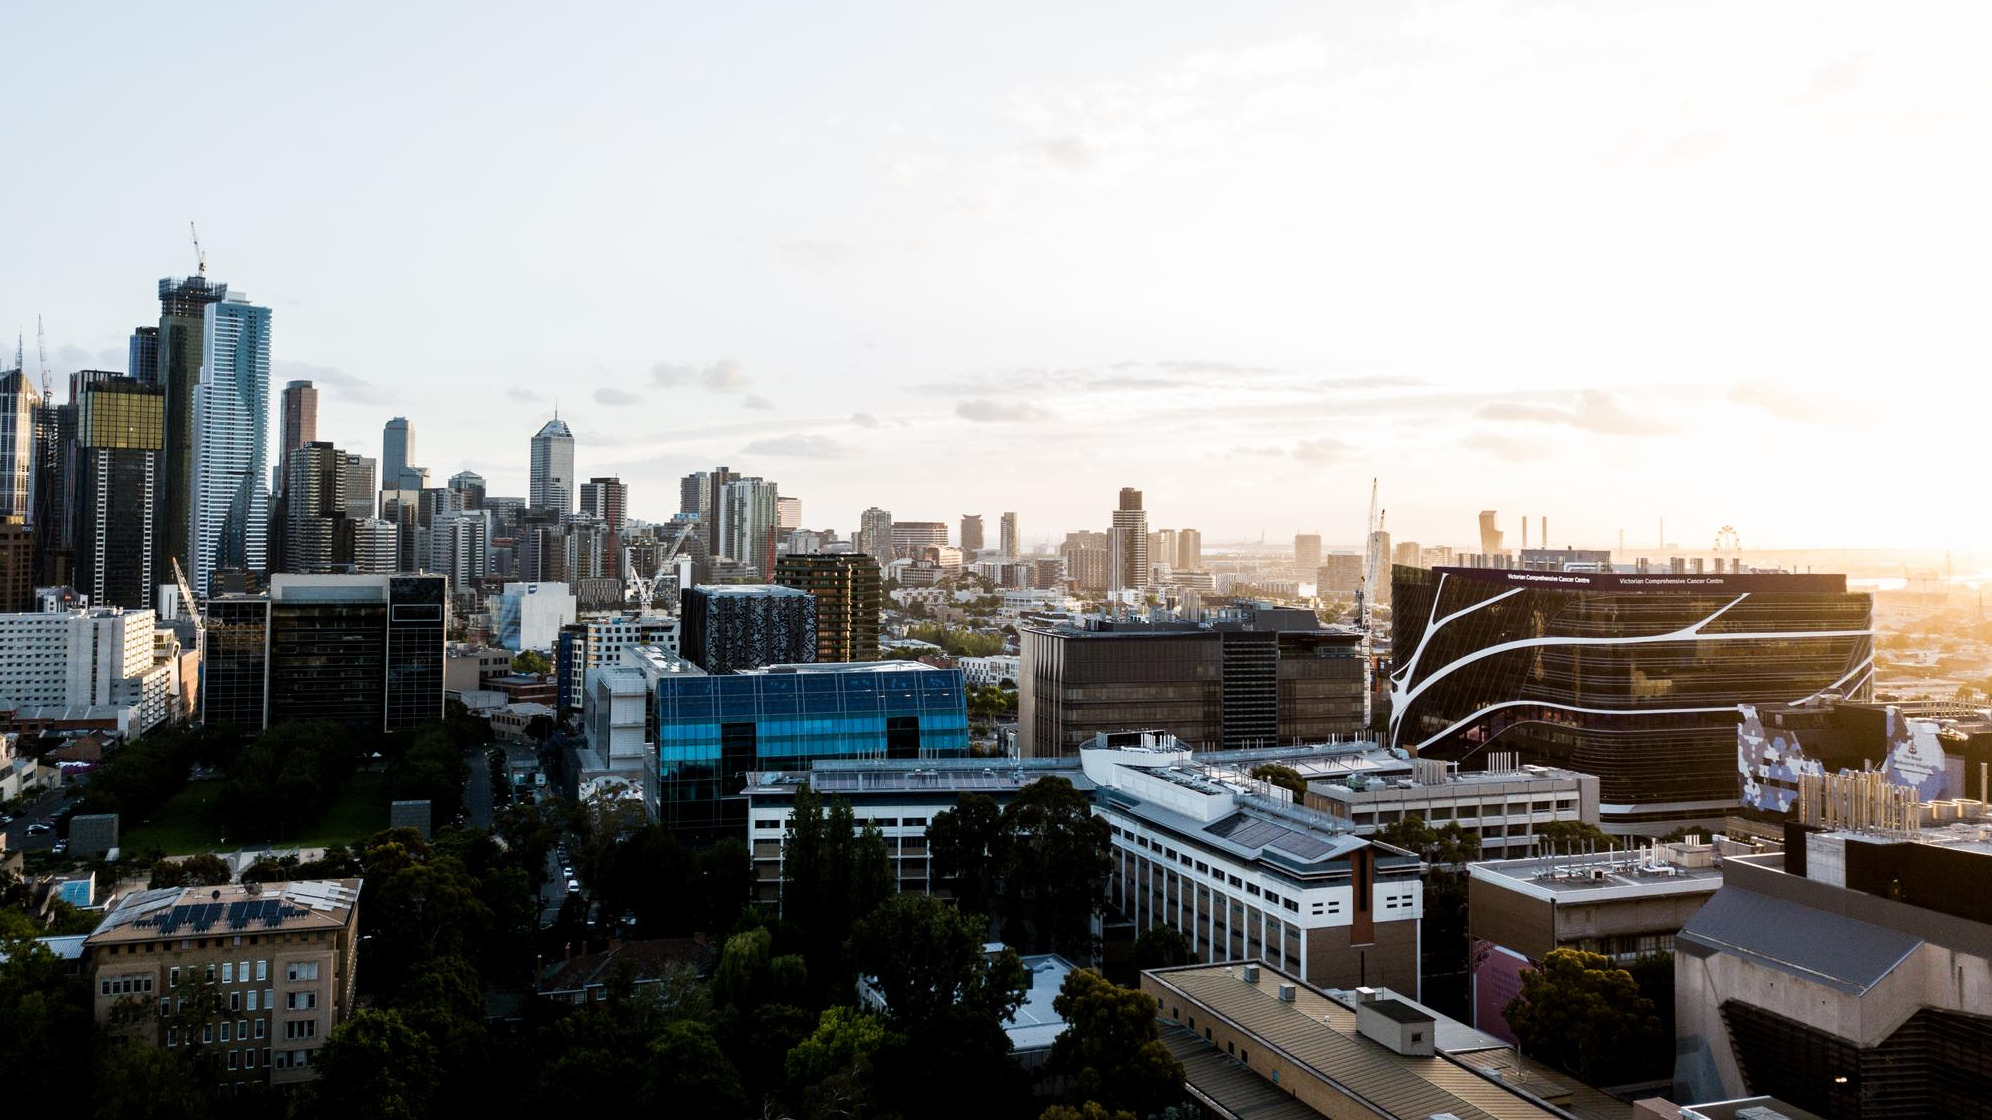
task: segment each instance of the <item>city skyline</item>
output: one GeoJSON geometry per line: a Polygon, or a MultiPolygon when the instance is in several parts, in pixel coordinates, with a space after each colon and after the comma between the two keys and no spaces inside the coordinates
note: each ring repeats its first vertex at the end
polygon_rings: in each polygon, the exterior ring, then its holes
{"type": "MultiPolygon", "coordinates": [[[[497,494],[526,494],[524,440],[558,408],[576,432],[577,476],[619,475],[644,521],[669,517],[675,478],[714,461],[785,480],[813,526],[849,531],[872,504],[946,520],[965,508],[1023,510],[1030,544],[1103,523],[1119,485],[1146,490],[1153,524],[1201,526],[1214,543],[1319,531],[1328,547],[1361,540],[1366,480],[1380,475],[1394,538],[1469,544],[1476,510],[1552,517],[1560,543],[1646,542],[1663,516],[1685,550],[1734,524],[1750,547],[1988,548],[1992,527],[1936,481],[1973,470],[1969,371],[1992,356],[1971,314],[1992,232],[1975,214],[1987,77],[1961,51],[1988,12],[1944,5],[1874,30],[1855,5],[1816,5],[1801,29],[1772,7],[1566,9],[1443,5],[1320,13],[1300,4],[1152,19],[1137,34],[1094,11],[1032,19],[894,8],[902,21],[978,49],[946,60],[909,32],[839,52],[854,30],[834,13],[788,13],[772,38],[753,15],[622,12],[607,44],[593,27],[413,18],[386,44],[353,27],[291,35],[289,13],[253,13],[212,30],[260,96],[236,111],[271,143],[220,202],[191,148],[128,133],[129,110],[177,70],[176,29],[158,13],[126,8],[130,33],[92,44],[100,82],[24,122],[19,141],[62,162],[120,151],[119,204],[81,204],[59,175],[16,183],[21,266],[0,282],[0,324],[45,315],[56,379],[76,368],[123,368],[133,326],[157,321],[150,284],[196,271],[184,223],[199,220],[214,277],[255,291],[283,320],[270,377],[317,383],[324,439],[367,450],[390,415],[420,425],[432,478],[475,469],[497,494]],[[356,89],[291,54],[329,50],[424,84],[424,115],[394,112],[393,81],[356,89]],[[468,54],[544,68],[548,81],[527,94],[492,69],[418,77],[455,34],[468,54]],[[906,472],[906,460],[1015,455],[1028,471],[906,472]],[[522,150],[565,169],[552,184],[510,170],[522,150]],[[308,174],[329,161],[356,169],[356,180],[308,174]],[[734,96],[697,97],[724,73],[734,96]]],[[[23,82],[54,88],[86,32],[73,13],[30,10],[23,82]]]]}

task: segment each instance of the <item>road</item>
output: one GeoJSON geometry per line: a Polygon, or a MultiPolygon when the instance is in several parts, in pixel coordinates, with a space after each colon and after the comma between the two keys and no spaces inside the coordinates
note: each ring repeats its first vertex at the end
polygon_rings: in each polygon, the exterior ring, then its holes
{"type": "Polygon", "coordinates": [[[30,807],[17,813],[14,821],[1,829],[6,835],[6,851],[41,851],[52,847],[57,838],[54,831],[33,835],[26,833],[29,826],[44,817],[53,818],[64,805],[63,790],[46,792],[34,801],[30,807]]]}
{"type": "Polygon", "coordinates": [[[483,749],[473,751],[469,760],[469,777],[466,785],[463,806],[469,825],[474,828],[490,830],[494,820],[494,805],[488,758],[493,744],[486,744],[483,749]]]}

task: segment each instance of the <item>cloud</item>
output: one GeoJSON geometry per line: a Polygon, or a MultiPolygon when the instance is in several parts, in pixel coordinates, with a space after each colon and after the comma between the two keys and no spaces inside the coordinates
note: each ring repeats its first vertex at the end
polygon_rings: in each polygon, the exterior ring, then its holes
{"type": "Polygon", "coordinates": [[[1168,360],[1151,363],[1157,368],[1166,372],[1184,375],[1211,376],[1236,376],[1269,374],[1279,372],[1273,368],[1210,360],[1168,360]]]}
{"type": "Polygon", "coordinates": [[[780,255],[789,262],[814,272],[824,273],[840,269],[849,264],[855,255],[854,246],[841,242],[824,240],[805,239],[782,243],[778,248],[780,255]]]}
{"type": "Polygon", "coordinates": [[[743,407],[758,410],[772,410],[774,406],[773,402],[757,394],[747,394],[741,401],[743,407]]]}
{"type": "Polygon", "coordinates": [[[1791,391],[1772,383],[1759,381],[1741,383],[1731,388],[1725,396],[1733,404],[1763,410],[1781,419],[1795,423],[1816,424],[1833,423],[1843,418],[1847,410],[1841,402],[1810,389],[1802,393],[1791,391]]]}
{"type": "Polygon", "coordinates": [[[1483,432],[1471,435],[1462,442],[1469,449],[1509,462],[1522,463],[1541,461],[1549,456],[1549,450],[1539,442],[1522,441],[1483,432]]]}
{"type": "Polygon", "coordinates": [[[390,405],[396,402],[396,395],[382,387],[339,369],[283,359],[272,360],[272,381],[308,380],[321,390],[321,398],[334,396],[356,403],[370,405],[390,405]]]}
{"type": "Polygon", "coordinates": [[[505,396],[510,400],[523,403],[533,403],[543,401],[543,396],[535,391],[521,387],[514,386],[505,390],[505,396]]]}
{"type": "Polygon", "coordinates": [[[1051,162],[1067,169],[1077,171],[1089,170],[1098,163],[1099,155],[1096,146],[1079,136],[1058,136],[1039,140],[1031,146],[1036,152],[1051,162]]]}
{"type": "Polygon", "coordinates": [[[690,386],[718,393],[744,392],[751,382],[741,363],[733,359],[724,359],[704,366],[660,361],[651,368],[650,375],[656,384],[666,387],[690,386]]]}
{"type": "Polygon", "coordinates": [[[1293,453],[1296,460],[1315,465],[1324,465],[1347,461],[1357,450],[1345,441],[1330,436],[1303,441],[1296,446],[1293,453]]]}
{"type": "Polygon", "coordinates": [[[1481,406],[1474,414],[1480,419],[1504,422],[1526,422],[1564,425],[1601,434],[1642,435],[1660,434],[1674,430],[1672,425],[1656,418],[1639,416],[1626,412],[1605,392],[1586,389],[1579,394],[1577,406],[1572,410],[1549,404],[1529,404],[1512,401],[1496,401],[1481,406]]]}
{"type": "MultiPolygon", "coordinates": [[[[52,381],[58,376],[57,371],[73,371],[87,369],[128,373],[129,349],[108,348],[93,351],[71,344],[56,346],[52,354],[52,364],[49,368],[52,381]]],[[[24,363],[31,369],[38,369],[35,356],[24,354],[24,363]]]]}
{"type": "Polygon", "coordinates": [[[1377,374],[1323,379],[1317,383],[1319,388],[1326,391],[1363,390],[1429,387],[1433,383],[1420,379],[1406,376],[1377,374]]]}
{"type": "Polygon", "coordinates": [[[603,387],[596,390],[593,398],[600,404],[615,407],[625,407],[641,404],[643,399],[640,395],[618,387],[603,387]]]}
{"type": "Polygon", "coordinates": [[[1051,418],[1049,413],[1034,405],[1020,402],[1012,403],[979,398],[962,402],[955,407],[956,415],[969,421],[981,423],[1011,423],[1047,420],[1051,418]]]}
{"type": "Polygon", "coordinates": [[[787,456],[820,459],[846,459],[854,457],[857,453],[855,449],[828,437],[816,434],[792,434],[783,436],[765,438],[751,442],[741,452],[746,455],[787,456]]]}
{"type": "Polygon", "coordinates": [[[853,413],[850,421],[860,427],[875,429],[881,427],[882,423],[877,416],[865,412],[853,413]]]}

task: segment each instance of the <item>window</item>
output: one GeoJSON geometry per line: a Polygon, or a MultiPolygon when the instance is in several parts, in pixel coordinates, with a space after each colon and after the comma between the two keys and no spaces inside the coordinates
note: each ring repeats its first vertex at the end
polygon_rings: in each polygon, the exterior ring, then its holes
{"type": "Polygon", "coordinates": [[[235,1050],[230,1050],[227,1055],[227,1068],[231,1070],[235,1070],[239,1068],[239,1051],[235,1050]]]}
{"type": "MultiPolygon", "coordinates": [[[[250,982],[250,962],[246,960],[239,961],[238,972],[238,978],[239,982],[246,983],[250,982]]],[[[241,939],[237,938],[238,944],[241,939]]]]}
{"type": "Polygon", "coordinates": [[[170,1047],[174,1047],[178,1045],[178,1040],[179,1032],[177,1026],[167,1028],[166,1037],[166,1044],[170,1047]]]}
{"type": "Polygon", "coordinates": [[[260,1018],[254,1021],[254,1038],[260,1040],[265,1038],[267,1033],[266,1027],[267,1021],[260,1018]]]}
{"type": "Polygon", "coordinates": [[[782,826],[782,822],[778,820],[768,819],[764,819],[755,821],[755,828],[760,830],[777,829],[782,826]]]}
{"type": "Polygon", "coordinates": [[[267,1010],[274,1010],[276,1006],[276,1002],[274,998],[274,989],[265,989],[263,995],[263,1007],[267,1010]]]}
{"type": "Polygon", "coordinates": [[[205,966],[206,976],[206,980],[211,983],[216,979],[216,967],[214,963],[209,963],[205,966]]]}
{"type": "Polygon", "coordinates": [[[302,991],[286,993],[286,1010],[306,1010],[315,1008],[317,992],[313,991],[302,991]]]}
{"type": "Polygon", "coordinates": [[[258,1005],[260,992],[252,988],[247,995],[247,1003],[246,1010],[250,1012],[254,1012],[258,1010],[258,1005]]]}
{"type": "Polygon", "coordinates": [[[202,1044],[212,1044],[214,1040],[214,1028],[211,1023],[202,1027],[202,1044]]]}
{"type": "Polygon", "coordinates": [[[1200,873],[1207,873],[1209,869],[1207,864],[1202,861],[1196,861],[1195,866],[1196,871],[1200,873]]]}
{"type": "Polygon", "coordinates": [[[291,962],[287,968],[287,981],[318,980],[319,966],[318,961],[306,961],[302,962],[291,962]]]}
{"type": "Polygon", "coordinates": [[[236,1026],[236,1037],[238,1041],[248,1040],[249,1036],[249,1025],[247,1020],[238,1020],[236,1026]]]}
{"type": "Polygon", "coordinates": [[[1423,1032],[1413,1032],[1411,1035],[1411,1043],[1416,1044],[1423,1042],[1423,1032]]]}
{"type": "Polygon", "coordinates": [[[902,825],[911,828],[915,827],[924,828],[928,823],[928,819],[924,817],[909,817],[902,820],[902,825]]]}
{"type": "Polygon", "coordinates": [[[1234,888],[1242,886],[1242,881],[1240,877],[1236,875],[1228,875],[1228,884],[1234,888]]]}
{"type": "Polygon", "coordinates": [[[220,1041],[225,1042],[230,1042],[233,1038],[233,1023],[228,1021],[224,1021],[220,1023],[220,1041]]]}
{"type": "Polygon", "coordinates": [[[181,968],[176,966],[169,969],[169,987],[173,988],[177,988],[179,984],[181,968]]]}
{"type": "Polygon", "coordinates": [[[267,980],[268,976],[268,960],[259,960],[256,962],[255,979],[259,982],[267,980]]]}
{"type": "Polygon", "coordinates": [[[242,1052],[243,1062],[243,1068],[248,1069],[254,1069],[256,1066],[256,1051],[253,1049],[247,1049],[242,1052]]]}
{"type": "Polygon", "coordinates": [[[237,991],[229,993],[229,1003],[228,1007],[229,1011],[236,1012],[241,1010],[241,992],[237,991]]]}
{"type": "Polygon", "coordinates": [[[230,983],[234,982],[234,966],[233,962],[223,962],[221,966],[221,983],[230,983]]]}
{"type": "Polygon", "coordinates": [[[1247,894],[1253,896],[1261,896],[1261,889],[1255,884],[1249,883],[1244,885],[1247,894]]]}
{"type": "Polygon", "coordinates": [[[312,1038],[316,1033],[316,1020],[312,1019],[291,1020],[285,1023],[285,1037],[289,1039],[312,1038]]]}
{"type": "Polygon", "coordinates": [[[171,1000],[168,998],[161,998],[159,1002],[159,1013],[161,1017],[169,1017],[171,1014],[171,1000]]]}

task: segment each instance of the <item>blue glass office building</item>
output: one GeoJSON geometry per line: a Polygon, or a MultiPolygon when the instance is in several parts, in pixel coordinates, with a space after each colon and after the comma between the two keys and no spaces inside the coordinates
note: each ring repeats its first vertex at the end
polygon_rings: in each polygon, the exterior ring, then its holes
{"type": "Polygon", "coordinates": [[[702,839],[743,833],[746,819],[745,775],[759,770],[805,770],[817,759],[879,758],[884,759],[957,758],[968,755],[967,717],[962,673],[911,661],[786,665],[732,675],[659,678],[656,699],[660,820],[672,830],[702,839]]]}

